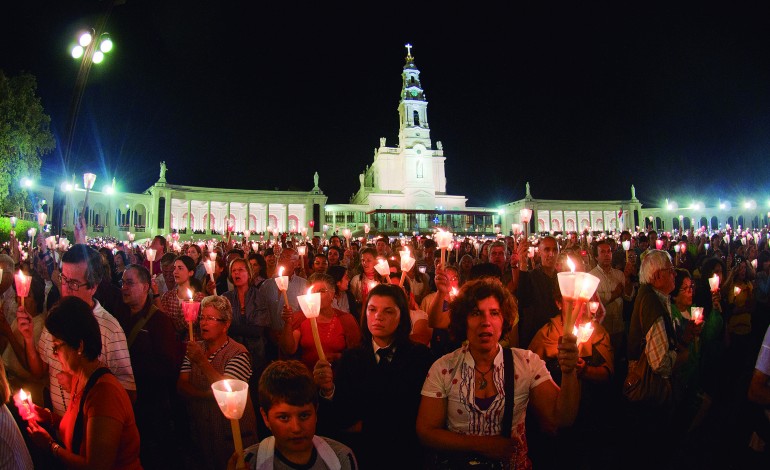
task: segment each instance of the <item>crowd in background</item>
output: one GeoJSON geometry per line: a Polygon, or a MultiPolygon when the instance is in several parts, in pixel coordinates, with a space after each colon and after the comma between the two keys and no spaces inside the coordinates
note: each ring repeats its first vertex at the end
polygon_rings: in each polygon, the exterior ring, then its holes
{"type": "Polygon", "coordinates": [[[6,436],[1,468],[165,468],[234,468],[232,428],[215,403],[210,384],[227,377],[249,383],[250,397],[239,428],[250,468],[457,468],[468,455],[505,463],[505,468],[550,468],[565,464],[585,468],[712,466],[740,467],[768,464],[770,436],[770,255],[766,231],[730,230],[673,234],[653,231],[526,236],[519,233],[493,238],[456,237],[447,251],[431,236],[306,238],[286,233],[267,241],[230,236],[217,240],[180,242],[178,234],[158,236],[141,244],[77,236],[72,246],[39,233],[34,244],[21,244],[13,237],[0,256],[0,346],[4,367],[0,397],[7,400],[23,388],[32,398],[1,410],[0,434],[6,436]],[[558,272],[584,271],[600,279],[595,295],[581,312],[578,328],[587,328],[588,336],[564,329],[566,307],[559,285],[558,272]],[[627,402],[622,392],[627,373],[643,356],[672,389],[670,399],[657,404],[627,402]],[[320,315],[311,323],[296,298],[310,292],[320,294],[320,315]],[[19,271],[31,278],[27,296],[18,296],[15,277],[19,271]],[[184,302],[201,302],[193,323],[185,317],[184,302]],[[414,267],[402,272],[402,257],[415,257],[414,267]],[[283,290],[278,276],[288,277],[283,290]]]}

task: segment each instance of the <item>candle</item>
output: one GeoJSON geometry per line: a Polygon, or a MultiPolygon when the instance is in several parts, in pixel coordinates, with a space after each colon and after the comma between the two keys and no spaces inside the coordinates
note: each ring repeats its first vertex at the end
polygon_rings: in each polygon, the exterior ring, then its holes
{"type": "Polygon", "coordinates": [[[661,250],[662,250],[664,242],[663,241],[658,239],[657,241],[656,239],[656,249],[661,250]]]}
{"type": "Polygon", "coordinates": [[[572,331],[573,335],[577,337],[577,345],[580,346],[580,344],[588,342],[594,330],[592,322],[588,322],[583,325],[575,325],[572,331]]]}
{"type": "Polygon", "coordinates": [[[156,256],[156,250],[151,248],[147,248],[145,251],[145,255],[147,259],[149,262],[150,270],[150,274],[152,278],[153,272],[153,264],[155,260],[156,256]]]}
{"type": "Polygon", "coordinates": [[[716,292],[719,288],[719,277],[716,273],[708,280],[710,286],[711,292],[716,292]]]}
{"type": "Polygon", "coordinates": [[[691,319],[696,323],[694,324],[698,325],[703,322],[703,314],[704,308],[702,307],[697,307],[693,306],[692,308],[691,306],[691,319]]]}
{"type": "Polygon", "coordinates": [[[622,242],[622,246],[625,252],[626,263],[627,262],[629,261],[629,259],[630,241],[628,240],[622,242]]]}
{"type": "Polygon", "coordinates": [[[306,245],[301,245],[297,246],[297,251],[300,257],[304,257],[306,253],[307,248],[306,245]]]}
{"type": "Polygon", "coordinates": [[[182,302],[182,306],[183,314],[185,319],[188,323],[189,333],[189,340],[192,341],[194,340],[194,336],[193,325],[197,318],[200,306],[200,302],[193,300],[193,295],[192,291],[188,287],[187,291],[188,299],[182,302]]]}
{"type": "Polygon", "coordinates": [[[278,288],[282,293],[284,298],[285,305],[290,306],[288,298],[287,293],[289,278],[288,276],[283,276],[284,267],[280,265],[277,276],[275,279],[276,284],[278,288]]]}
{"type": "Polygon", "coordinates": [[[243,235],[246,240],[248,240],[251,235],[251,231],[247,229],[248,230],[244,230],[243,235]]]}
{"type": "Polygon", "coordinates": [[[212,261],[216,261],[217,255],[216,251],[210,251],[209,254],[209,259],[212,261]]]}
{"type": "Polygon", "coordinates": [[[42,212],[38,212],[37,216],[38,224],[41,228],[41,232],[42,231],[47,219],[47,215],[45,212],[41,211],[42,212]]]}
{"type": "Polygon", "coordinates": [[[589,304],[589,310],[591,314],[595,314],[598,310],[600,302],[598,301],[590,301],[589,304]]]}
{"type": "MultiPolygon", "coordinates": [[[[239,455],[238,461],[242,460],[243,447],[239,424],[239,420],[242,416],[248,401],[248,383],[240,380],[232,379],[226,379],[213,383],[211,386],[215,399],[221,411],[226,418],[230,420],[235,452],[239,455]]],[[[236,467],[240,467],[237,462],[236,467]]]]}
{"type": "Polygon", "coordinates": [[[390,272],[390,268],[388,263],[387,260],[380,258],[376,264],[375,266],[375,270],[383,277],[387,278],[390,272]]]}
{"type": "Polygon", "coordinates": [[[411,270],[417,260],[411,256],[408,248],[402,250],[400,261],[402,273],[400,281],[398,286],[403,286],[405,280],[407,275],[407,272],[411,270]]]}
{"type": "Polygon", "coordinates": [[[128,241],[131,242],[133,242],[135,238],[135,234],[130,232],[127,232],[128,241]]]}
{"type": "Polygon", "coordinates": [[[301,230],[301,234],[304,239],[307,235],[308,229],[306,227],[302,227],[301,230]]]}
{"type": "Polygon", "coordinates": [[[734,289],[734,296],[736,296],[736,297],[740,294],[742,290],[739,286],[735,286],[734,289]]]}
{"type": "Polygon", "coordinates": [[[452,300],[456,297],[459,292],[458,288],[456,287],[452,287],[449,293],[450,299],[451,300],[452,300]]]}
{"type": "Polygon", "coordinates": [[[758,265],[758,263],[757,259],[753,259],[751,262],[752,267],[755,269],[757,269],[758,265]]]}
{"type": "Polygon", "coordinates": [[[11,216],[10,218],[11,228],[16,228],[17,223],[17,219],[15,216],[11,216]]]}
{"type": "Polygon", "coordinates": [[[450,232],[446,232],[440,229],[434,234],[434,239],[440,249],[440,262],[442,269],[445,267],[446,261],[445,261],[447,250],[452,241],[452,235],[450,232]]]}
{"type": "Polygon", "coordinates": [[[326,359],[321,343],[316,320],[320,313],[320,293],[312,293],[312,287],[310,287],[305,295],[296,297],[306,318],[310,319],[312,332],[319,359],[325,361],[326,359]]]}
{"type": "Polygon", "coordinates": [[[15,276],[15,286],[17,295],[21,298],[21,302],[22,308],[24,305],[24,299],[28,296],[31,282],[31,276],[26,276],[20,269],[15,276]]]}
{"type": "Polygon", "coordinates": [[[215,269],[215,261],[211,259],[209,259],[204,261],[204,265],[205,267],[206,273],[210,275],[212,282],[216,282],[214,277],[215,269]]]}
{"type": "Polygon", "coordinates": [[[343,230],[343,235],[347,241],[348,247],[350,243],[351,233],[350,229],[346,228],[344,229],[343,230]]]}
{"type": "Polygon", "coordinates": [[[22,419],[29,421],[36,419],[37,415],[34,409],[31,399],[31,395],[23,389],[20,389],[18,393],[14,397],[14,402],[17,407],[20,413],[22,419]]]}
{"type": "Polygon", "coordinates": [[[28,236],[30,239],[34,238],[37,232],[37,229],[33,227],[28,230],[28,236]]]}

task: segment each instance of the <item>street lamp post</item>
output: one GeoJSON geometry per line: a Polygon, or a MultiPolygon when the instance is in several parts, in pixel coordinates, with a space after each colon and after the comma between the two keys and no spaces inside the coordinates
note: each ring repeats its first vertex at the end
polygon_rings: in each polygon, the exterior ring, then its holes
{"type": "MultiPolygon", "coordinates": [[[[112,48],[112,42],[108,34],[103,31],[114,6],[123,4],[126,0],[107,0],[104,5],[105,9],[98,21],[95,28],[90,32],[90,40],[86,41],[82,36],[77,43],[82,49],[82,54],[73,57],[80,60],[80,65],[74,87],[72,99],[70,106],[68,123],[65,134],[65,141],[63,153],[63,165],[65,174],[69,174],[71,170],[70,163],[70,157],[75,128],[84,90],[86,85],[92,64],[100,62],[104,58],[104,54],[109,52],[112,48]]],[[[52,223],[54,230],[61,235],[62,225],[62,213],[66,194],[62,194],[59,187],[55,184],[54,189],[52,223]]],[[[70,51],[74,52],[74,48],[70,51]]]]}

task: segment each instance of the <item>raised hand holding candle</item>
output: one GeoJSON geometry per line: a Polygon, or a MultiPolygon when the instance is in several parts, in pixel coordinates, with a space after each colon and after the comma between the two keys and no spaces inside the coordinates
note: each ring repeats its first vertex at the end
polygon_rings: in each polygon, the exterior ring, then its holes
{"type": "Polygon", "coordinates": [[[17,295],[21,298],[21,306],[24,307],[24,299],[28,296],[31,282],[31,276],[27,276],[20,270],[15,276],[15,287],[17,295]]]}
{"type": "Polygon", "coordinates": [[[235,468],[239,468],[242,461],[243,447],[239,421],[243,414],[248,400],[248,383],[240,380],[232,379],[226,379],[220,381],[214,382],[211,386],[215,399],[221,411],[226,418],[230,420],[235,452],[239,457],[235,468]]]}
{"type": "Polygon", "coordinates": [[[711,292],[715,292],[718,291],[719,287],[719,281],[720,283],[719,277],[716,273],[710,278],[708,279],[711,292]]]}
{"type": "Polygon", "coordinates": [[[529,232],[528,227],[532,214],[532,210],[528,208],[524,208],[520,210],[520,218],[523,228],[524,235],[527,236],[529,232]]]}
{"type": "Polygon", "coordinates": [[[316,320],[320,313],[320,293],[312,293],[312,286],[308,290],[306,295],[298,296],[297,298],[304,315],[311,321],[311,328],[319,359],[325,361],[326,359],[321,343],[320,337],[318,331],[317,320],[316,320]]]}
{"type": "Polygon", "coordinates": [[[187,291],[188,299],[182,302],[182,306],[183,314],[185,319],[188,323],[189,333],[189,340],[192,341],[194,340],[194,335],[193,326],[196,319],[197,319],[200,308],[200,302],[193,300],[193,295],[192,291],[188,287],[187,291]]]}
{"type": "Polygon", "coordinates": [[[289,278],[288,276],[283,276],[284,266],[279,266],[278,274],[275,280],[277,288],[282,292],[284,299],[285,305],[290,306],[288,298],[287,293],[289,278]]]}
{"type": "Polygon", "coordinates": [[[83,175],[84,187],[86,191],[83,206],[84,210],[86,210],[88,206],[88,199],[90,190],[92,189],[96,179],[96,175],[92,173],[86,173],[83,175]]]}

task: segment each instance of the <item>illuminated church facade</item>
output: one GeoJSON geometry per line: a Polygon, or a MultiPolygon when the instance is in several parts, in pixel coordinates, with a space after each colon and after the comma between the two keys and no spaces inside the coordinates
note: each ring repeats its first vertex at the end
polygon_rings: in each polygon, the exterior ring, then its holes
{"type": "MultiPolygon", "coordinates": [[[[639,227],[672,230],[689,226],[717,228],[725,224],[755,227],[767,224],[770,213],[766,216],[756,207],[706,207],[701,204],[673,211],[671,207],[643,208],[632,185],[629,199],[593,201],[534,199],[527,182],[525,198],[497,207],[466,207],[466,196],[449,194],[445,170],[447,159],[441,141],[432,141],[427,99],[410,45],[407,46],[398,110],[398,141],[391,147],[382,136],[370,162],[359,175],[358,186],[348,203],[329,203],[319,185],[318,172],[313,177],[314,186],[307,191],[278,191],[211,188],[172,184],[166,180],[166,165],[162,162],[158,181],[142,193],[116,193],[108,187],[91,191],[86,216],[91,235],[103,234],[126,240],[126,232],[135,232],[137,239],[176,232],[183,238],[223,234],[229,229],[237,233],[267,234],[273,231],[296,232],[328,236],[348,228],[355,236],[362,235],[368,225],[372,234],[396,235],[430,232],[436,225],[460,234],[482,234],[509,233],[513,224],[520,223],[521,209],[531,209],[533,214],[529,226],[530,232],[553,233],[588,230],[609,232],[639,227]]],[[[67,187],[62,221],[65,229],[71,228],[77,215],[83,211],[83,188],[67,187]]],[[[41,187],[39,196],[53,200],[53,188],[41,187]]]]}

